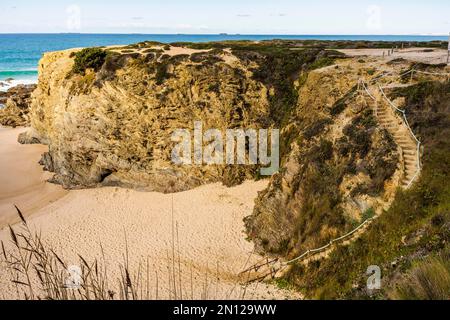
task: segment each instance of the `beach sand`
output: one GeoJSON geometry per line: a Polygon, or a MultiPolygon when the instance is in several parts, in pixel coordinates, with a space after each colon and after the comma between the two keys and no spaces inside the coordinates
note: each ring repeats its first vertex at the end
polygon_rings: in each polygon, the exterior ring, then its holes
{"type": "Polygon", "coordinates": [[[35,212],[65,195],[67,192],[60,187],[46,182],[51,176],[51,174],[44,172],[38,163],[41,158],[42,153],[47,152],[47,147],[42,145],[21,145],[17,142],[17,138],[20,133],[27,130],[23,128],[12,129],[0,127],[0,227],[13,223],[18,221],[14,204],[20,207],[26,216],[35,212]]]}
{"type": "MultiPolygon", "coordinates": [[[[193,190],[175,194],[165,194],[142,192],[112,187],[96,189],[71,191],[57,201],[41,208],[27,220],[32,229],[41,232],[44,242],[70,265],[80,265],[78,253],[88,261],[103,257],[100,244],[104,250],[110,280],[120,277],[119,264],[124,264],[124,255],[128,249],[130,269],[136,271],[140,263],[146,264],[148,259],[150,267],[150,283],[154,285],[150,295],[152,299],[156,298],[156,281],[158,281],[158,299],[169,299],[174,297],[169,274],[174,265],[172,257],[175,249],[177,277],[181,277],[177,298],[182,291],[185,299],[242,299],[300,299],[299,294],[279,289],[273,285],[256,283],[247,288],[241,286],[236,274],[263,258],[253,253],[254,245],[245,238],[243,218],[251,214],[257,193],[267,187],[268,181],[246,182],[234,188],[227,188],[219,184],[206,185],[193,190]]],[[[2,181],[8,180],[14,183],[6,190],[2,189],[3,198],[7,193],[14,197],[22,197],[24,206],[40,199],[38,195],[47,196],[42,186],[45,176],[34,165],[38,158],[36,154],[46,150],[41,146],[17,146],[1,143],[2,165],[12,160],[16,163],[18,155],[31,154],[22,159],[21,170],[2,169],[2,181]],[[26,183],[18,177],[42,178],[40,183],[26,183]],[[15,160],[4,156],[5,147],[8,152],[16,152],[15,160]],[[28,184],[34,187],[27,189],[28,184]]],[[[11,282],[6,269],[3,264],[0,270],[0,298],[16,298],[15,287],[11,282]]],[[[0,141],[9,140],[23,130],[0,130],[0,141]]],[[[0,240],[7,244],[7,251],[11,248],[9,229],[3,228],[0,232],[0,240]]]]}

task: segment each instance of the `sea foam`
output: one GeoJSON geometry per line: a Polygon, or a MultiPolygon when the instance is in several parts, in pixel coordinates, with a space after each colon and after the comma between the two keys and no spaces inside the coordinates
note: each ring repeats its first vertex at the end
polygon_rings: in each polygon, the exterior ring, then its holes
{"type": "Polygon", "coordinates": [[[19,85],[26,85],[35,84],[37,83],[37,79],[20,79],[16,80],[14,79],[12,80],[4,81],[0,81],[0,90],[1,92],[5,92],[9,90],[9,89],[19,85]]]}

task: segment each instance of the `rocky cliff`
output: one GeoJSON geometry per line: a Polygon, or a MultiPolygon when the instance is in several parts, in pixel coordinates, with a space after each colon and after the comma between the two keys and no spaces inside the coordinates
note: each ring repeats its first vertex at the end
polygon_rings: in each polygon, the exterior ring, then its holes
{"type": "Polygon", "coordinates": [[[268,89],[262,84],[252,79],[250,71],[230,54],[223,54],[223,58],[212,54],[192,56],[188,54],[168,55],[153,52],[132,54],[112,51],[99,71],[88,70],[83,74],[71,74],[74,64],[73,51],[47,53],[40,63],[38,87],[34,95],[32,126],[40,140],[49,145],[51,151],[43,158],[47,168],[56,173],[53,181],[70,188],[112,184],[165,192],[185,190],[208,182],[222,181],[227,184],[233,184],[254,176],[254,167],[246,168],[219,166],[175,166],[171,161],[171,151],[174,144],[171,140],[171,135],[175,129],[193,129],[194,121],[203,121],[204,130],[211,128],[223,129],[238,127],[259,128],[269,116],[268,89]],[[231,62],[226,62],[227,56],[231,62]]]}
{"type": "Polygon", "coordinates": [[[315,64],[319,67],[333,60],[330,53],[318,48],[293,52],[288,48],[246,43],[233,45],[229,48],[209,48],[200,50],[177,46],[163,46],[153,43],[141,43],[134,46],[96,49],[92,51],[71,50],[45,54],[39,65],[39,84],[34,96],[32,111],[32,130],[20,140],[38,139],[49,146],[49,153],[42,158],[46,169],[56,173],[52,181],[61,184],[68,188],[90,187],[101,185],[119,185],[141,189],[168,192],[185,190],[205,183],[221,181],[227,185],[232,185],[258,176],[257,166],[231,166],[225,165],[203,166],[175,166],[171,160],[171,151],[174,145],[170,135],[177,129],[193,129],[195,121],[202,121],[204,130],[212,128],[221,130],[237,128],[279,128],[293,107],[292,90],[294,81],[300,72],[315,64]]]}

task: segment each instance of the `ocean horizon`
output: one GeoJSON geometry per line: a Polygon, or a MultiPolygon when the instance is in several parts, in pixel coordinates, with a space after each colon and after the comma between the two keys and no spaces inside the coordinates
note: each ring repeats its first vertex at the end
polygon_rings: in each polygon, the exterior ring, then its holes
{"type": "Polygon", "coordinates": [[[162,43],[185,42],[204,42],[234,40],[270,40],[274,39],[289,40],[337,40],[360,41],[402,41],[409,42],[446,41],[448,36],[422,35],[278,35],[274,34],[268,35],[225,34],[97,34],[75,33],[30,34],[24,33],[2,33],[0,37],[0,80],[3,85],[0,90],[6,90],[10,87],[22,83],[36,83],[38,73],[38,62],[44,52],[63,50],[70,48],[115,45],[125,45],[145,41],[157,41],[162,43]],[[7,83],[3,82],[7,79],[15,79],[7,83]]]}

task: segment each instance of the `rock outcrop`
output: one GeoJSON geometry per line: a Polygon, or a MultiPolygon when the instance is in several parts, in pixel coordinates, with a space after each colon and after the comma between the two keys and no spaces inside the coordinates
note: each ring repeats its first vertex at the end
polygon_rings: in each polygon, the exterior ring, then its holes
{"type": "Polygon", "coordinates": [[[36,89],[36,85],[19,85],[10,89],[6,92],[0,92],[0,104],[4,105],[4,107],[0,109],[0,124],[4,126],[9,126],[13,127],[22,126],[30,126],[30,119],[29,115],[31,103],[31,93],[36,89]]]}
{"type": "Polygon", "coordinates": [[[91,51],[70,50],[45,54],[39,65],[39,84],[34,96],[32,111],[32,125],[34,132],[23,136],[22,141],[40,141],[49,145],[49,153],[41,160],[45,167],[54,171],[55,175],[52,181],[63,185],[67,188],[92,187],[103,185],[117,185],[141,189],[165,192],[174,192],[189,189],[205,183],[220,181],[227,185],[233,185],[258,176],[258,166],[200,165],[178,166],[172,162],[171,155],[175,142],[171,141],[172,132],[179,129],[193,130],[195,121],[202,121],[203,130],[217,129],[223,132],[227,129],[243,128],[260,129],[279,128],[293,106],[293,82],[300,72],[314,64],[318,67],[331,62],[334,53],[319,49],[292,51],[290,47],[279,46],[275,49],[271,43],[249,47],[248,43],[233,45],[231,49],[222,47],[202,49],[168,46],[162,47],[149,42],[134,46],[105,49],[106,55],[96,48],[91,51]]]}
{"type": "Polygon", "coordinates": [[[73,62],[73,51],[68,51],[45,54],[40,63],[38,88],[34,94],[32,113],[32,126],[37,133],[37,139],[49,145],[49,152],[42,161],[46,168],[56,173],[52,181],[62,184],[67,188],[90,187],[101,185],[119,185],[141,189],[168,192],[184,190],[206,183],[221,181],[227,184],[234,184],[255,176],[255,167],[199,166],[175,166],[170,159],[174,144],[171,140],[171,134],[178,129],[193,129],[195,121],[202,121],[205,130],[212,128],[223,130],[236,127],[257,128],[267,122],[269,106],[267,88],[261,83],[252,79],[250,71],[240,63],[229,65],[214,54],[192,57],[188,55],[164,56],[152,52],[140,54],[111,54],[97,74],[90,69],[83,75],[71,73],[73,62]]]}

